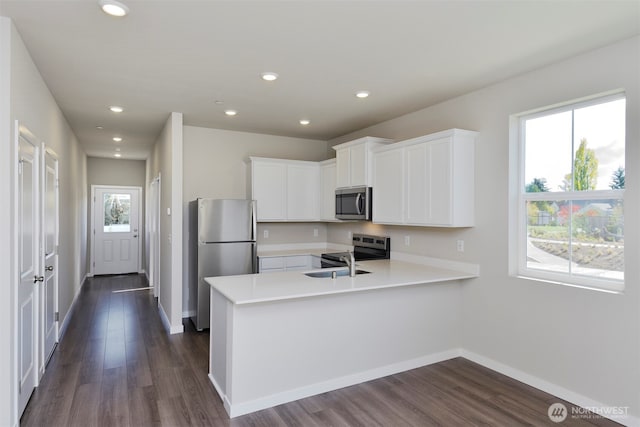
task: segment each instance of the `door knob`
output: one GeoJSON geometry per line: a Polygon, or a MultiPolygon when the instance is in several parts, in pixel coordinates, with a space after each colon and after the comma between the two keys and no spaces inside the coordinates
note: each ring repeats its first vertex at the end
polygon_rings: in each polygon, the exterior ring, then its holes
{"type": "Polygon", "coordinates": [[[34,276],[34,283],[40,282],[44,282],[44,276],[34,276]]]}
{"type": "Polygon", "coordinates": [[[52,266],[46,266],[45,269],[45,271],[53,271],[54,269],[54,267],[52,266]]]}

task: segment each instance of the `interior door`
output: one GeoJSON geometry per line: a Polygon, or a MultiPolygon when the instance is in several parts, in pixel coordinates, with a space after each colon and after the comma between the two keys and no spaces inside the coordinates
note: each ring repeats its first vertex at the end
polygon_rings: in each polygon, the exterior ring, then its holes
{"type": "Polygon", "coordinates": [[[44,143],[42,149],[43,154],[42,167],[42,237],[41,241],[43,246],[41,266],[44,265],[44,281],[40,285],[39,295],[40,301],[41,330],[40,328],[41,358],[40,375],[44,374],[44,369],[53,351],[58,340],[58,320],[57,316],[58,306],[58,264],[59,218],[58,169],[58,160],[56,155],[52,150],[44,148],[44,143]]]}
{"type": "Polygon", "coordinates": [[[140,188],[130,187],[97,187],[94,192],[93,210],[94,218],[94,240],[93,244],[94,252],[94,274],[125,274],[139,271],[140,246],[139,241],[139,214],[140,188]]]}
{"type": "Polygon", "coordinates": [[[38,256],[40,249],[40,240],[38,218],[38,159],[39,149],[35,138],[25,128],[21,127],[18,136],[18,194],[18,215],[17,219],[18,235],[18,261],[19,281],[17,293],[18,297],[18,334],[17,338],[18,352],[18,411],[22,414],[37,382],[37,305],[36,284],[43,280],[39,273],[38,256]]]}

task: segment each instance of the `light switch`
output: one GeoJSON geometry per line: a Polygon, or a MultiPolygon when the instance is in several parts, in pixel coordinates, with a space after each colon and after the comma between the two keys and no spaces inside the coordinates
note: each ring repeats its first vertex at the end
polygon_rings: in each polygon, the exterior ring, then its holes
{"type": "Polygon", "coordinates": [[[167,208],[167,216],[170,216],[171,214],[171,208],[167,208]]]}

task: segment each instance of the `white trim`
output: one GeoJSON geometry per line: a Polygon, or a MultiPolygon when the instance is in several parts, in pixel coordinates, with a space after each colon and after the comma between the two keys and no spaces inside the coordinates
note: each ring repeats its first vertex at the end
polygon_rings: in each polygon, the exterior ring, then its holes
{"type": "Polygon", "coordinates": [[[158,302],[158,308],[163,325],[166,331],[170,334],[178,334],[184,332],[184,327],[181,323],[180,326],[172,326],[166,313],[160,302],[158,302]]]}
{"type": "Polygon", "coordinates": [[[227,396],[221,392],[221,389],[209,373],[209,378],[222,400],[228,415],[232,418],[300,399],[372,380],[451,359],[461,356],[461,349],[453,349],[391,364],[354,374],[348,375],[290,390],[253,400],[240,403],[234,405],[230,403],[227,396]]]}
{"type": "Polygon", "coordinates": [[[184,319],[188,319],[197,315],[195,314],[197,313],[195,309],[192,310],[183,310],[182,314],[182,318],[184,319]]]}
{"type": "MultiPolygon", "coordinates": [[[[89,233],[91,253],[90,260],[90,266],[89,271],[90,277],[93,277],[95,273],[95,206],[95,192],[100,189],[107,190],[111,189],[118,190],[133,190],[138,192],[138,230],[142,230],[143,219],[142,214],[142,202],[143,188],[139,186],[127,186],[105,185],[91,185],[91,199],[89,200],[90,210],[90,218],[91,220],[89,233]]],[[[143,272],[142,267],[142,238],[140,238],[143,232],[139,231],[138,234],[138,257],[136,270],[139,274],[143,272]]]]}
{"type": "MultiPolygon", "coordinates": [[[[525,372],[478,354],[462,348],[460,356],[485,367],[519,381],[557,397],[584,408],[591,407],[605,407],[610,406],[587,397],[558,385],[532,375],[525,372]]],[[[616,422],[629,426],[640,426],[640,419],[630,415],[623,418],[608,418],[616,422]]]]}
{"type": "Polygon", "coordinates": [[[509,221],[508,236],[509,247],[508,272],[511,277],[606,292],[622,293],[625,288],[625,280],[619,278],[615,272],[600,270],[587,271],[574,266],[573,262],[568,262],[568,272],[530,268],[528,264],[528,250],[526,201],[581,201],[619,199],[624,203],[624,190],[557,191],[525,193],[525,136],[524,121],[553,114],[606,103],[626,99],[626,92],[620,88],[611,91],[511,115],[509,119],[509,194],[508,217],[509,221]]]}

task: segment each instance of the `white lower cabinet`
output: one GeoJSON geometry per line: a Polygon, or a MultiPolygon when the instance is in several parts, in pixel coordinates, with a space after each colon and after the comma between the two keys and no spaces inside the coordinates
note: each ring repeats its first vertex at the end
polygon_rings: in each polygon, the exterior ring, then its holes
{"type": "Polygon", "coordinates": [[[302,270],[309,270],[315,268],[320,268],[320,257],[309,255],[293,255],[289,256],[277,256],[259,257],[259,273],[265,273],[289,271],[302,270]]]}
{"type": "Polygon", "coordinates": [[[454,129],[399,142],[379,149],[374,152],[374,176],[373,219],[374,223],[448,227],[469,227],[474,225],[474,184],[475,140],[477,132],[454,129]]]}

